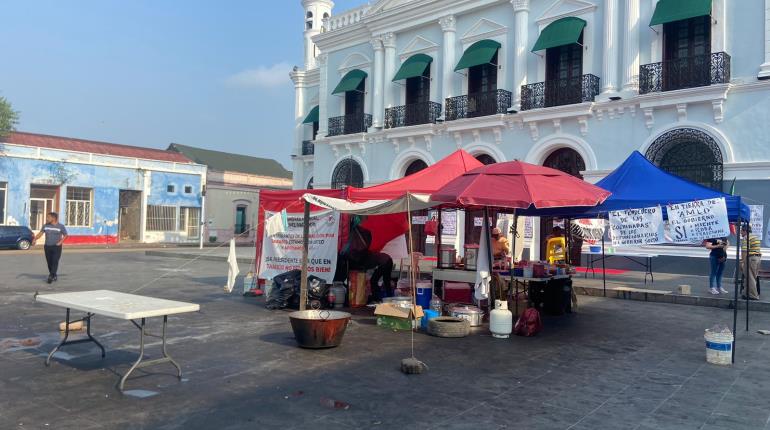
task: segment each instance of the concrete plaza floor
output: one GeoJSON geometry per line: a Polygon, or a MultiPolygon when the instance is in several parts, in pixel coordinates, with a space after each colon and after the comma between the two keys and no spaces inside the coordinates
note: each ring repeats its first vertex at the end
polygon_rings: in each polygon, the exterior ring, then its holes
{"type": "Polygon", "coordinates": [[[40,253],[0,252],[0,429],[405,429],[534,429],[614,430],[693,429],[716,430],[770,429],[770,338],[757,334],[756,329],[770,328],[770,313],[752,314],[752,332],[738,331],[737,363],[730,368],[706,364],[702,330],[717,323],[731,324],[732,311],[716,308],[581,297],[577,314],[545,318],[545,331],[535,338],[494,339],[482,328],[467,338],[451,340],[415,334],[415,355],[430,366],[424,375],[408,376],[399,373],[400,359],[410,356],[410,334],[377,328],[370,314],[356,315],[340,348],[319,352],[296,348],[286,312],[265,310],[260,299],[222,293],[227,268],[223,262],[199,261],[179,269],[185,260],[147,256],[142,252],[65,252],[59,283],[47,286],[40,253]],[[103,289],[127,292],[149,283],[139,294],[200,303],[202,311],[169,318],[170,352],[184,368],[183,381],[175,379],[171,366],[156,367],[126,383],[134,395],[121,395],[115,388],[119,376],[137,356],[138,331],[125,321],[95,317],[94,333],[108,348],[104,361],[91,344],[68,346],[50,368],[45,368],[43,355],[60,339],[57,327],[64,310],[33,301],[34,293],[103,289]]]}

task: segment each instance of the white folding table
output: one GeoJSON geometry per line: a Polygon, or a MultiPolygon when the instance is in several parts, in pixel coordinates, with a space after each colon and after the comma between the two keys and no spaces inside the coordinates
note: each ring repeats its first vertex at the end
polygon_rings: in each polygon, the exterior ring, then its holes
{"type": "Polygon", "coordinates": [[[200,311],[199,304],[168,300],[107,290],[95,290],[76,292],[38,295],[36,301],[66,308],[65,332],[63,340],[48,354],[45,364],[49,366],[52,357],[62,346],[87,342],[94,342],[101,350],[102,359],[105,355],[105,348],[91,335],[91,318],[97,315],[130,321],[140,332],[140,349],[138,358],[127,372],[121,378],[118,388],[122,392],[126,381],[130,374],[136,369],[164,363],[171,363],[177,370],[177,375],[181,380],[181,368],[166,351],[166,328],[169,315],[200,311]],[[144,360],[145,336],[155,337],[162,340],[162,358],[150,360],[144,360]],[[69,323],[81,321],[86,322],[87,338],[73,340],[69,340],[69,323]],[[146,318],[163,317],[162,333],[159,335],[146,332],[146,318]],[[86,316],[78,320],[70,321],[70,310],[85,312],[86,316]]]}

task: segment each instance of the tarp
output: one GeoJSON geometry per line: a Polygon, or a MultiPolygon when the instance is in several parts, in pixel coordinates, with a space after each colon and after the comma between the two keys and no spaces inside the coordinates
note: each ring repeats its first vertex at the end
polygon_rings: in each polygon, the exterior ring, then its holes
{"type": "Polygon", "coordinates": [[[567,218],[598,218],[610,211],[651,207],[659,205],[664,206],[670,204],[725,197],[727,206],[729,219],[734,222],[740,217],[746,220],[750,219],[750,210],[748,206],[739,202],[739,197],[723,193],[692,182],[662,170],[636,150],[618,168],[595,185],[612,192],[611,196],[600,205],[590,208],[576,208],[545,210],[540,211],[531,209],[520,212],[521,215],[562,217],[567,218]]]}
{"type": "Polygon", "coordinates": [[[425,194],[408,194],[400,198],[389,200],[370,200],[362,202],[352,202],[347,200],[329,197],[318,196],[314,194],[308,193],[302,196],[308,202],[316,206],[333,210],[342,213],[361,215],[381,215],[402,213],[427,209],[435,206],[438,204],[431,201],[429,195],[425,194]]]}
{"type": "Polygon", "coordinates": [[[408,193],[429,195],[438,190],[452,180],[467,172],[483,166],[483,164],[477,160],[470,154],[463,150],[458,150],[427,168],[406,177],[378,185],[365,188],[350,188],[348,198],[352,201],[359,202],[371,200],[390,200],[402,198],[408,193]]]}

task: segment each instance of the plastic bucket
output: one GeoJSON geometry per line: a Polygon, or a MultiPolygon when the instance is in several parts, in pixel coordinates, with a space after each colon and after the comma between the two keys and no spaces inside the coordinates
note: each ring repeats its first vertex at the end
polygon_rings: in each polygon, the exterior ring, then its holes
{"type": "Polygon", "coordinates": [[[416,289],[416,304],[420,306],[424,309],[430,309],[430,302],[432,298],[432,288],[431,284],[417,284],[416,289]]]}
{"type": "Polygon", "coordinates": [[[601,246],[595,246],[591,245],[593,246],[589,246],[589,251],[592,253],[600,253],[601,251],[601,246]]]}
{"type": "Polygon", "coordinates": [[[731,365],[732,361],[732,347],[734,339],[732,333],[725,333],[713,332],[707,329],[704,334],[704,338],[706,342],[706,358],[708,363],[719,365],[731,365]]]}
{"type": "Polygon", "coordinates": [[[440,316],[440,313],[437,311],[429,309],[426,309],[423,311],[424,315],[421,321],[421,327],[423,330],[427,330],[429,320],[436,318],[440,316]]]}

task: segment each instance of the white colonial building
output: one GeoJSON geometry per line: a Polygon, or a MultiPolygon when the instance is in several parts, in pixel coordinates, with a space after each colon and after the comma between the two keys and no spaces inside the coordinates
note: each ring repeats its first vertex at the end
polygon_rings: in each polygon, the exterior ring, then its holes
{"type": "Polygon", "coordinates": [[[517,159],[550,166],[596,181],[618,166],[633,150],[639,151],[662,168],[711,187],[728,190],[735,177],[737,191],[754,204],[770,203],[770,79],[770,42],[770,0],[386,0],[341,13],[334,13],[332,0],[302,0],[305,33],[305,65],[292,73],[296,94],[295,188],[361,186],[397,179],[462,148],[486,163],[517,159]]]}

